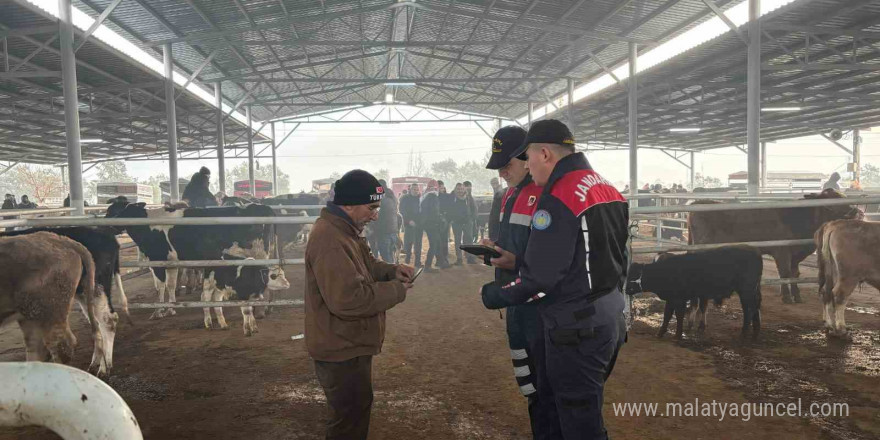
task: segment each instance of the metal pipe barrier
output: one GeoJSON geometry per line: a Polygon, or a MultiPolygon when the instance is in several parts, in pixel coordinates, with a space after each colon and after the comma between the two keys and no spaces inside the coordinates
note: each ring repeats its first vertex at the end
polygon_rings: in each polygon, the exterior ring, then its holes
{"type": "Polygon", "coordinates": [[[21,219],[0,221],[0,227],[34,227],[57,226],[159,226],[186,225],[202,226],[211,225],[244,225],[267,224],[310,224],[315,222],[317,217],[292,216],[294,217],[189,217],[145,218],[101,218],[79,217],[61,217],[30,219],[21,219]]]}
{"type": "Polygon", "coordinates": [[[66,440],[110,440],[114,439],[143,440],[137,420],[125,401],[109,386],[99,379],[81,370],[59,364],[39,362],[0,362],[0,382],[3,390],[0,394],[0,426],[22,427],[27,426],[42,426],[51,430],[66,440]]]}
{"type": "Polygon", "coordinates": [[[120,262],[120,267],[129,268],[189,268],[246,266],[250,267],[259,266],[298,265],[306,264],[304,259],[247,259],[243,260],[189,260],[167,261],[132,261],[120,262]]]}
{"type": "Polygon", "coordinates": [[[235,307],[258,306],[271,306],[302,307],[304,304],[304,300],[284,300],[262,301],[253,300],[251,301],[184,301],[172,303],[129,303],[129,309],[148,309],[171,308],[194,308],[217,307],[235,307]]]}

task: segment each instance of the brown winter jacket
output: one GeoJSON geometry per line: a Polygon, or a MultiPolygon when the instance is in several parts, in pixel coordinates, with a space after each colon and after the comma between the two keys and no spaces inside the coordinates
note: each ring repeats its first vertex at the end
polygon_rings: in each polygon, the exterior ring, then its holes
{"type": "Polygon", "coordinates": [[[385,311],[403,301],[406,295],[406,287],[395,279],[396,266],[381,262],[372,257],[365,239],[359,236],[359,232],[339,208],[332,207],[323,209],[311,232],[305,254],[306,276],[305,307],[305,336],[308,352],[313,359],[322,361],[339,362],[365,355],[375,355],[380,352],[385,337],[385,311]]]}

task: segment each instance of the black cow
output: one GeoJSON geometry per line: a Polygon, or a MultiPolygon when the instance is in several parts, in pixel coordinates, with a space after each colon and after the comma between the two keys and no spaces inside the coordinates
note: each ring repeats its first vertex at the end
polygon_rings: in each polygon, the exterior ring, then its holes
{"type": "MultiPolygon", "coordinates": [[[[271,234],[271,225],[188,225],[168,226],[154,225],[150,226],[129,226],[116,228],[118,232],[126,231],[147,258],[152,261],[205,260],[220,260],[225,255],[247,258],[266,259],[270,256],[271,234]]],[[[273,217],[274,213],[270,207],[255,204],[244,207],[182,208],[170,207],[147,209],[144,203],[129,204],[123,200],[117,200],[108,207],[106,218],[149,218],[153,219],[203,217],[273,217]]],[[[177,268],[152,268],[159,296],[159,302],[164,302],[166,291],[170,302],[176,302],[177,268]]],[[[151,319],[177,314],[173,309],[156,309],[151,319]]],[[[203,284],[203,293],[211,290],[203,284]]]]}
{"type": "MultiPolygon", "coordinates": [[[[98,367],[98,374],[102,375],[108,372],[112,367],[113,349],[118,319],[118,315],[115,311],[112,302],[112,289],[114,278],[118,285],[123,312],[131,324],[126,296],[124,292],[119,271],[119,256],[120,248],[115,236],[110,233],[87,227],[54,227],[50,228],[32,228],[25,230],[5,233],[0,235],[5,236],[25,236],[40,232],[49,232],[66,237],[83,245],[90,252],[94,265],[94,273],[97,301],[94,305],[95,309],[93,313],[100,331],[97,336],[103,340],[96,342],[96,349],[93,355],[92,365],[98,367]],[[103,295],[97,294],[97,290],[103,290],[103,295]]],[[[87,318],[86,307],[87,302],[84,296],[83,285],[78,285],[76,292],[76,299],[87,318]]]]}
{"type": "MultiPolygon", "coordinates": [[[[237,300],[264,299],[263,295],[266,290],[283,290],[291,287],[283,271],[279,266],[268,268],[264,266],[229,266],[205,268],[205,280],[201,300],[206,301],[223,301],[231,298],[237,300]]],[[[243,318],[243,328],[245,336],[250,336],[257,331],[257,327],[253,312],[253,306],[241,307],[243,318]]],[[[221,329],[229,329],[221,307],[214,308],[218,323],[221,329]]],[[[213,327],[209,308],[203,308],[205,328],[209,329],[213,327]]],[[[223,259],[228,260],[239,260],[243,258],[225,255],[223,259]]]]}
{"type": "MultiPolygon", "coordinates": [[[[677,321],[676,338],[681,338],[683,330],[683,320],[689,301],[694,314],[698,303],[701,316],[699,330],[704,330],[706,306],[711,298],[718,306],[735,291],[739,296],[743,312],[742,336],[745,336],[751,323],[753,330],[753,338],[757,338],[760,330],[761,284],[763,262],[759,249],[746,246],[731,246],[722,248],[688,253],[680,255],[663,255],[651,264],[632,263],[628,275],[627,294],[632,295],[642,292],[652,292],[666,302],[663,321],[658,334],[660,338],[666,333],[671,316],[675,313],[677,321]]],[[[689,318],[689,327],[694,323],[692,314],[689,318]]]]}

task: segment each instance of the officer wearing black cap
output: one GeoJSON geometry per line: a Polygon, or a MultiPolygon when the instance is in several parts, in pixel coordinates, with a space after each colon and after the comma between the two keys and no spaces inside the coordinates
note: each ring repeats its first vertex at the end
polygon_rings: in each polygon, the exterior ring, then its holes
{"type": "MultiPolygon", "coordinates": [[[[492,141],[492,154],[486,168],[498,171],[499,175],[509,185],[500,202],[500,219],[496,241],[484,240],[483,244],[492,245],[503,255],[499,258],[490,259],[490,263],[495,267],[495,285],[502,286],[513,282],[517,276],[518,266],[522,263],[529,238],[532,215],[541,193],[541,188],[534,184],[524,161],[511,155],[525,140],[527,131],[517,126],[506,126],[496,132],[492,141]]],[[[521,393],[528,399],[529,416],[534,438],[543,438],[538,435],[549,430],[550,419],[553,415],[554,402],[540,402],[533,353],[540,350],[544,340],[540,337],[541,327],[537,309],[533,303],[507,306],[507,331],[510,351],[516,381],[521,393]]]]}
{"type": "Polygon", "coordinates": [[[484,304],[490,309],[533,302],[538,307],[544,340],[543,353],[534,353],[538,379],[539,401],[555,401],[557,426],[539,434],[539,438],[588,439],[607,439],[602,415],[604,382],[612,371],[618,352],[626,337],[622,288],[627,271],[628,204],[615,187],[593,170],[583,153],[575,153],[575,140],[568,128],[558,120],[542,120],[532,125],[522,146],[513,152],[513,156],[524,158],[534,182],[543,188],[531,221],[531,232],[523,260],[517,267],[519,276],[504,286],[493,283],[486,284],[481,291],[484,304]]]}

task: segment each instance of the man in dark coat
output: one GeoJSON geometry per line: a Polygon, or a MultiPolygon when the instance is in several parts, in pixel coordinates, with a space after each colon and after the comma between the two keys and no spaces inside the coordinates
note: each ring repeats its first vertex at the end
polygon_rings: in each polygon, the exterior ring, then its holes
{"type": "Polygon", "coordinates": [[[448,223],[446,223],[440,212],[440,205],[438,192],[435,187],[429,186],[425,194],[421,200],[420,208],[421,224],[428,238],[429,245],[429,249],[427,253],[424,267],[426,272],[433,272],[437,270],[431,267],[433,262],[436,257],[438,267],[443,269],[450,267],[446,256],[448,253],[448,223]],[[442,233],[444,228],[447,230],[447,234],[442,233]],[[445,252],[442,248],[447,248],[445,252]]]}
{"type": "Polygon", "coordinates": [[[387,187],[387,182],[383,179],[378,179],[384,195],[382,199],[378,218],[372,227],[377,249],[374,250],[385,262],[395,264],[397,259],[394,253],[395,245],[395,241],[398,237],[399,226],[398,221],[398,200],[393,191],[387,187]]]}
{"type": "Polygon", "coordinates": [[[217,206],[217,202],[214,196],[210,191],[209,187],[210,179],[210,170],[205,167],[201,167],[199,171],[193,175],[190,181],[185,188],[181,198],[185,201],[192,207],[204,208],[210,206],[217,206]]]}
{"type": "Polygon", "coordinates": [[[420,202],[421,192],[418,184],[411,184],[409,193],[401,197],[399,204],[400,213],[403,217],[404,233],[404,252],[406,256],[405,263],[410,264],[411,258],[414,249],[415,259],[414,263],[416,268],[421,267],[422,235],[422,228],[420,224],[420,202]]]}

